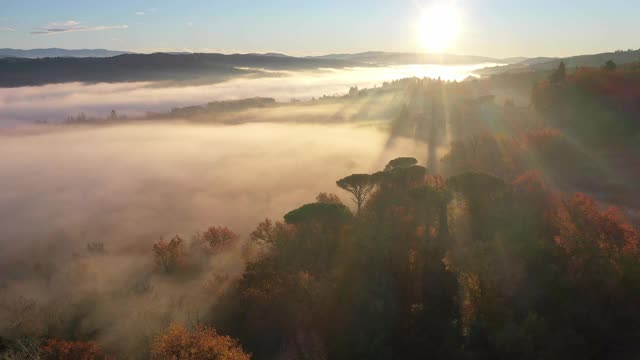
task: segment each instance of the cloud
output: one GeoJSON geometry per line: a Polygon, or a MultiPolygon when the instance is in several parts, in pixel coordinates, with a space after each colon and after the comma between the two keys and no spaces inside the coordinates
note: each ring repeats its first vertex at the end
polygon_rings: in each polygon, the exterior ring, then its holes
{"type": "MultiPolygon", "coordinates": [[[[463,80],[473,71],[485,65],[463,66],[443,68],[432,65],[358,68],[342,70],[308,71],[282,71],[257,77],[247,76],[237,77],[224,82],[187,84],[163,87],[158,84],[134,82],[120,83],[82,84],[78,83],[56,84],[35,87],[7,88],[0,89],[0,129],[6,119],[27,121],[44,120],[54,122],[82,112],[104,118],[112,109],[130,116],[141,115],[148,111],[165,111],[174,107],[180,107],[207,103],[213,100],[229,100],[262,96],[272,97],[279,101],[288,101],[292,98],[307,99],[324,95],[345,94],[351,86],[370,88],[395,79],[413,77],[441,77],[446,80],[463,80]]],[[[126,49],[137,52],[238,52],[232,49],[180,48],[155,48],[151,49],[126,49]]],[[[0,150],[3,141],[0,137],[0,150]]]]}
{"type": "Polygon", "coordinates": [[[84,25],[77,21],[71,20],[63,22],[54,22],[42,27],[34,28],[31,34],[36,35],[49,35],[72,32],[100,31],[122,29],[127,29],[129,25],[108,25],[92,26],[84,25]]]}
{"type": "MultiPolygon", "coordinates": [[[[343,124],[332,126],[277,123],[246,124],[235,126],[192,125],[162,121],[156,123],[98,127],[70,127],[40,134],[0,136],[0,182],[4,191],[0,191],[0,285],[0,336],[22,334],[46,337],[51,311],[55,312],[56,329],[65,329],[77,324],[77,335],[97,334],[96,341],[128,358],[136,358],[158,329],[173,321],[186,323],[210,313],[222,287],[231,285],[243,272],[242,246],[202,263],[202,271],[180,281],[174,281],[153,272],[152,244],[159,239],[182,235],[187,242],[192,234],[213,225],[227,225],[244,238],[266,217],[278,220],[288,211],[313,200],[319,192],[339,192],[334,181],[348,174],[379,170],[391,158],[426,152],[412,141],[400,140],[392,150],[380,156],[388,136],[377,128],[343,124]],[[92,255],[86,250],[89,242],[103,242],[106,252],[99,256],[92,255]]],[[[348,196],[341,192],[344,202],[348,196]]]]}
{"type": "Polygon", "coordinates": [[[188,27],[192,27],[193,26],[193,22],[187,22],[186,24],[188,27]]]}
{"type": "Polygon", "coordinates": [[[140,16],[144,16],[145,14],[145,12],[143,11],[139,11],[135,13],[136,15],[140,16]]]}
{"type": "Polygon", "coordinates": [[[4,31],[15,32],[16,30],[14,28],[8,27],[0,27],[0,31],[4,31]]]}

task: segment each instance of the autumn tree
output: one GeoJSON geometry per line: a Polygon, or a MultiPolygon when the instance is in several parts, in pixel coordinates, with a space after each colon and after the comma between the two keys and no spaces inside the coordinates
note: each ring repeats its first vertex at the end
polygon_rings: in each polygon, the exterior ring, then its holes
{"type": "Polygon", "coordinates": [[[263,222],[259,223],[255,230],[250,234],[250,239],[255,242],[259,242],[267,244],[271,244],[275,242],[275,226],[272,220],[266,218],[263,222]]]}
{"type": "Polygon", "coordinates": [[[113,360],[114,358],[108,355],[94,342],[75,342],[56,339],[45,340],[40,349],[41,360],[113,360]]]}
{"type": "Polygon", "coordinates": [[[177,271],[186,264],[185,241],[179,236],[175,236],[169,241],[160,240],[160,241],[153,245],[153,250],[155,259],[156,267],[163,272],[170,273],[177,271]]]}
{"type": "Polygon", "coordinates": [[[326,203],[343,204],[341,200],[336,194],[330,193],[326,193],[322,192],[316,197],[316,201],[322,203],[326,203]]]}
{"type": "Polygon", "coordinates": [[[238,235],[231,230],[227,227],[223,226],[215,226],[211,227],[204,232],[196,236],[198,241],[202,243],[207,245],[210,252],[215,254],[224,251],[234,244],[233,243],[239,239],[238,235]]]}
{"type": "Polygon", "coordinates": [[[357,213],[360,213],[362,207],[366,202],[368,198],[375,186],[375,185],[370,174],[353,174],[336,182],[337,186],[352,194],[352,200],[357,206],[357,213]]]}
{"type": "Polygon", "coordinates": [[[253,248],[248,247],[247,250],[251,251],[252,249],[257,251],[257,253],[253,255],[263,256],[267,255],[277,246],[279,242],[285,241],[291,233],[293,226],[279,221],[275,222],[267,218],[257,225],[256,229],[250,233],[249,237],[250,241],[249,246],[253,246],[253,248]]]}
{"type": "Polygon", "coordinates": [[[602,276],[608,272],[619,275],[628,259],[635,259],[640,253],[640,237],[637,230],[625,222],[620,211],[616,207],[611,207],[605,210],[600,209],[594,199],[578,192],[571,198],[564,201],[556,221],[558,232],[555,241],[569,256],[571,268],[574,276],[584,279],[587,272],[592,272],[593,276],[602,276]]]}
{"type": "Polygon", "coordinates": [[[191,331],[182,325],[173,324],[167,330],[154,339],[150,349],[151,355],[151,360],[249,360],[252,356],[244,352],[238,341],[228,336],[219,335],[216,330],[208,326],[198,325],[191,331]]]}

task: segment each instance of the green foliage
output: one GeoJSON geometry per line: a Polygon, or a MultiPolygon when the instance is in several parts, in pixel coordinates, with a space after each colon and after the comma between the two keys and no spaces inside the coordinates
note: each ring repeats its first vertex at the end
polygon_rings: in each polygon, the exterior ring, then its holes
{"type": "Polygon", "coordinates": [[[608,60],[603,67],[604,69],[609,71],[613,71],[617,69],[617,64],[612,60],[608,60]]]}
{"type": "Polygon", "coordinates": [[[372,176],[368,174],[353,174],[336,182],[337,186],[352,194],[352,199],[357,206],[358,214],[367,200],[375,185],[372,176]]]}
{"type": "Polygon", "coordinates": [[[341,204],[329,203],[311,203],[303,206],[286,214],[284,217],[285,221],[289,224],[298,224],[315,222],[339,224],[348,222],[352,216],[352,215],[348,208],[341,204]]]}
{"type": "Polygon", "coordinates": [[[550,77],[550,81],[554,83],[557,83],[565,81],[567,74],[565,63],[562,60],[559,65],[557,69],[552,74],[550,77]]]}
{"type": "Polygon", "coordinates": [[[395,169],[413,167],[411,166],[417,165],[418,161],[414,158],[410,157],[402,157],[390,161],[385,167],[385,171],[391,171],[395,169]]]}

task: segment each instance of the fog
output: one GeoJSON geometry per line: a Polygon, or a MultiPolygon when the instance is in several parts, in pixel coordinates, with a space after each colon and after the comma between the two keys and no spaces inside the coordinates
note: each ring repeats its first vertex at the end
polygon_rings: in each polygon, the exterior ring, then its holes
{"type": "Polygon", "coordinates": [[[374,125],[304,125],[265,123],[224,126],[148,122],[134,125],[83,127],[65,127],[32,135],[0,135],[0,182],[3,186],[0,196],[0,306],[0,333],[36,335],[61,331],[78,335],[97,331],[100,342],[128,354],[144,353],[146,341],[170,321],[194,322],[208,310],[218,293],[243,271],[242,247],[213,259],[204,272],[195,279],[177,282],[153,275],[152,242],[178,234],[188,240],[195,232],[214,225],[227,225],[246,239],[249,232],[265,217],[280,219],[286,212],[314,199],[319,192],[336,192],[347,202],[349,198],[336,187],[335,180],[355,172],[367,172],[379,169],[390,159],[400,155],[424,158],[425,145],[407,140],[397,141],[392,149],[383,150],[388,134],[374,125]],[[106,254],[97,257],[87,253],[87,243],[104,242],[106,254]],[[51,322],[63,324],[61,329],[51,329],[51,322]],[[73,318],[71,331],[66,321],[73,318]]]}
{"type": "Polygon", "coordinates": [[[254,76],[236,78],[229,81],[212,84],[200,85],[157,83],[149,83],[83,84],[75,83],[6,89],[0,89],[0,127],[14,126],[18,121],[60,121],[82,112],[92,116],[105,117],[112,110],[131,116],[141,115],[148,111],[165,111],[173,107],[202,104],[216,100],[227,100],[248,98],[258,96],[274,98],[279,101],[289,101],[293,98],[304,100],[325,95],[345,94],[352,85],[367,88],[381,85],[385,81],[410,77],[430,77],[453,81],[460,81],[473,75],[473,71],[493,64],[478,64],[459,66],[429,65],[407,65],[403,66],[339,69],[327,69],[305,72],[281,71],[269,71],[258,77],[254,76]]]}
{"type": "Polygon", "coordinates": [[[4,185],[0,197],[0,222],[4,235],[0,240],[0,244],[21,245],[43,233],[64,234],[81,242],[102,241],[112,244],[127,243],[129,239],[155,239],[177,233],[188,234],[209,225],[224,224],[240,231],[246,231],[266,216],[277,217],[303,202],[313,200],[319,191],[337,191],[334,180],[354,172],[377,170],[395,155],[423,155],[426,151],[420,143],[402,142],[388,153],[381,153],[388,136],[385,132],[368,125],[289,125],[272,123],[231,126],[204,126],[178,123],[166,124],[150,124],[87,128],[72,128],[36,135],[3,137],[0,146],[0,182],[4,185]]]}
{"type": "MultiPolygon", "coordinates": [[[[349,196],[337,188],[335,181],[353,173],[373,172],[382,169],[389,160],[401,156],[413,156],[426,163],[427,147],[423,142],[400,138],[391,139],[388,130],[396,100],[391,94],[348,101],[249,109],[210,116],[216,119],[162,120],[151,119],[114,125],[37,125],[24,131],[0,129],[0,264],[0,335],[96,339],[101,344],[131,358],[145,354],[150,339],[173,320],[192,324],[212,310],[221,293],[243,273],[247,254],[248,234],[266,217],[279,221],[289,211],[314,200],[320,192],[336,193],[351,207],[349,196]],[[236,247],[208,259],[195,276],[177,279],[163,276],[154,270],[152,246],[157,241],[179,235],[188,242],[196,232],[218,225],[226,225],[241,236],[236,247]],[[95,254],[87,246],[93,243],[104,243],[105,253],[95,254]]],[[[173,107],[258,96],[271,97],[283,102],[348,92],[350,86],[373,87],[398,78],[436,76],[449,80],[463,80],[475,67],[404,66],[389,68],[365,68],[298,73],[273,71],[262,77],[247,77],[210,85],[142,83],[95,84],[65,84],[0,90],[0,128],[36,121],[60,121],[79,112],[104,117],[113,109],[121,114],[138,115],[148,111],[165,111],[173,107]]]]}

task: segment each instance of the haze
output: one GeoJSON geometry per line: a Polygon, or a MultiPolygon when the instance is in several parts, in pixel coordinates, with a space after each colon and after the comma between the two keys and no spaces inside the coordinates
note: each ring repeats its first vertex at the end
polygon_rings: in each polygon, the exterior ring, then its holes
{"type": "Polygon", "coordinates": [[[627,0],[569,2],[484,0],[261,1],[83,1],[0,1],[0,360],[341,360],[345,359],[528,360],[640,360],[640,63],[638,6],[627,0]]]}
{"type": "Polygon", "coordinates": [[[326,95],[341,95],[346,93],[351,86],[370,88],[392,80],[410,77],[424,77],[441,78],[448,81],[459,81],[475,76],[472,71],[497,64],[486,63],[482,64],[448,66],[442,65],[408,65],[385,67],[338,69],[325,69],[313,71],[270,71],[259,77],[241,77],[222,82],[209,84],[153,83],[80,84],[76,83],[5,89],[0,88],[0,126],[14,126],[18,121],[27,122],[39,121],[61,122],[82,112],[92,116],[105,117],[112,110],[131,116],[138,116],[150,112],[163,112],[175,107],[198,105],[217,100],[230,100],[257,97],[270,97],[282,102],[288,102],[292,99],[305,100],[326,95]]]}

